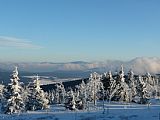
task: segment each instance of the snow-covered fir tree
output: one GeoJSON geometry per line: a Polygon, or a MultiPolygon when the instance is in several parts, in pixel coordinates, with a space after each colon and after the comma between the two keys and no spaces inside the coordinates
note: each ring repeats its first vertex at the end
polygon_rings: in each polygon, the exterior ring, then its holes
{"type": "Polygon", "coordinates": [[[49,104],[48,106],[49,100],[48,101],[47,97],[44,91],[41,89],[40,84],[39,78],[37,75],[36,78],[34,80],[33,84],[30,86],[29,87],[28,100],[26,104],[27,111],[28,110],[40,110],[49,108],[49,104]]]}
{"type": "Polygon", "coordinates": [[[143,90],[144,94],[146,97],[147,98],[149,99],[153,97],[155,93],[154,94],[155,90],[155,86],[153,85],[155,85],[155,81],[150,74],[151,73],[147,73],[144,77],[145,86],[143,90]]]}
{"type": "Polygon", "coordinates": [[[7,114],[19,113],[25,111],[25,105],[23,97],[23,92],[24,90],[22,86],[20,85],[19,80],[20,80],[18,76],[18,70],[16,66],[15,69],[12,74],[11,77],[11,83],[10,83],[6,86],[5,87],[3,91],[2,109],[3,112],[7,114]]]}
{"type": "Polygon", "coordinates": [[[155,76],[154,77],[154,82],[155,80],[154,85],[154,90],[155,90],[154,94],[155,98],[159,98],[160,94],[160,89],[159,82],[159,78],[155,76]]]}
{"type": "Polygon", "coordinates": [[[102,76],[95,72],[90,74],[89,82],[87,84],[87,96],[89,100],[89,101],[93,101],[94,103],[95,106],[96,104],[96,102],[98,98],[98,93],[102,93],[102,90],[104,90],[103,84],[101,80],[102,76]]]}
{"type": "Polygon", "coordinates": [[[0,103],[2,101],[3,95],[4,85],[0,84],[0,103]]]}
{"type": "Polygon", "coordinates": [[[60,104],[65,102],[65,96],[66,92],[63,84],[61,83],[63,82],[58,82],[60,83],[56,83],[56,85],[54,86],[56,86],[54,99],[55,103],[56,103],[60,104]]]}
{"type": "Polygon", "coordinates": [[[48,96],[49,104],[55,104],[55,90],[52,90],[48,92],[48,96]]]}
{"type": "Polygon", "coordinates": [[[65,104],[66,109],[72,110],[76,110],[76,100],[75,95],[72,89],[70,89],[67,94],[67,99],[66,97],[67,100],[65,104]]]}
{"type": "Polygon", "coordinates": [[[123,65],[121,65],[121,69],[118,76],[119,78],[118,82],[125,82],[125,80],[124,75],[125,77],[123,65]]]}
{"type": "Polygon", "coordinates": [[[130,92],[130,91],[129,87],[125,81],[124,75],[125,76],[123,68],[123,65],[121,65],[121,69],[118,75],[116,82],[116,87],[114,91],[112,92],[114,92],[114,96],[112,95],[113,96],[113,100],[120,101],[124,101],[129,102],[130,100],[130,95],[131,97],[130,92]]]}
{"type": "Polygon", "coordinates": [[[147,87],[146,89],[146,84],[143,79],[143,77],[139,75],[138,77],[137,86],[137,94],[136,98],[140,98],[139,99],[135,99],[135,102],[143,104],[147,103],[148,100],[146,92],[147,87]]]}
{"type": "Polygon", "coordinates": [[[145,84],[146,83],[147,83],[151,85],[154,85],[154,81],[155,82],[152,78],[151,74],[150,74],[148,71],[144,77],[145,84]]]}
{"type": "Polygon", "coordinates": [[[130,71],[128,73],[128,77],[127,82],[130,89],[130,94],[131,92],[130,96],[131,94],[130,98],[130,101],[132,101],[132,99],[136,96],[137,92],[136,88],[136,84],[133,71],[132,70],[131,68],[130,71]]]}
{"type": "Polygon", "coordinates": [[[106,91],[106,92],[105,96],[107,100],[111,100],[111,99],[116,91],[116,80],[113,79],[111,71],[109,71],[109,72],[104,74],[103,79],[102,77],[103,81],[104,88],[106,91]]]}
{"type": "Polygon", "coordinates": [[[77,86],[77,92],[76,90],[77,94],[77,109],[86,109],[87,100],[87,96],[86,85],[84,81],[82,79],[82,83],[81,84],[77,86]]]}

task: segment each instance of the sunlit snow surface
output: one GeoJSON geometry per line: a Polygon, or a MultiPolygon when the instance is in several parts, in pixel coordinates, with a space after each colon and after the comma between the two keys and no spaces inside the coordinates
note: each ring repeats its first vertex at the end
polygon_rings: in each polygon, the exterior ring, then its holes
{"type": "Polygon", "coordinates": [[[103,106],[102,102],[100,103],[98,103],[98,107],[96,108],[91,105],[93,104],[90,104],[90,106],[89,110],[81,111],[71,111],[67,110],[62,106],[64,105],[53,105],[49,110],[33,111],[28,111],[27,113],[23,113],[11,115],[0,114],[0,120],[159,120],[160,118],[160,105],[155,104],[147,105],[130,104],[120,103],[106,103],[105,106],[105,111],[103,110],[103,106]]]}
{"type": "MultiPolygon", "coordinates": [[[[72,81],[80,80],[83,78],[64,78],[64,79],[51,76],[39,76],[40,78],[40,84],[43,85],[53,84],[61,82],[65,82],[72,81]]],[[[36,76],[22,76],[22,77],[30,79],[32,79],[36,76]]]]}

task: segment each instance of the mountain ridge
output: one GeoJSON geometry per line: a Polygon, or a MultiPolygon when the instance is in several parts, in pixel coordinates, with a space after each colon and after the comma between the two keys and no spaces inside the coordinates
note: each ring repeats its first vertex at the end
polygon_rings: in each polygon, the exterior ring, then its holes
{"type": "Polygon", "coordinates": [[[125,72],[126,72],[130,69],[132,69],[135,73],[140,74],[142,74],[148,72],[153,73],[155,74],[160,73],[160,58],[156,57],[138,57],[128,61],[115,60],[97,61],[91,62],[79,61],[67,62],[62,63],[46,62],[22,62],[18,63],[6,62],[0,62],[0,67],[1,71],[4,70],[12,70],[14,66],[18,66],[20,71],[35,72],[45,72],[62,71],[90,71],[105,72],[110,70],[113,71],[117,71],[120,69],[120,65],[123,64],[124,66],[125,72]]]}

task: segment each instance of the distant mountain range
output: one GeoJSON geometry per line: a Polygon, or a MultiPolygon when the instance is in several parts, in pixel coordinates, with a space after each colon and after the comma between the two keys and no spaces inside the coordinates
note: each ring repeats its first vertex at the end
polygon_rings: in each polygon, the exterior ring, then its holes
{"type": "Polygon", "coordinates": [[[46,72],[65,71],[70,71],[68,72],[76,71],[91,72],[95,71],[100,72],[105,72],[110,70],[114,72],[114,71],[118,71],[120,69],[120,65],[123,64],[126,72],[130,69],[131,69],[137,74],[142,74],[148,72],[153,73],[155,74],[160,73],[160,58],[154,57],[139,57],[129,61],[110,60],[109,60],[98,62],[87,62],[79,61],[63,63],[44,62],[40,62],[24,63],[1,62],[0,65],[0,71],[8,71],[13,70],[14,65],[15,66],[18,66],[20,71],[35,72],[46,72]]]}

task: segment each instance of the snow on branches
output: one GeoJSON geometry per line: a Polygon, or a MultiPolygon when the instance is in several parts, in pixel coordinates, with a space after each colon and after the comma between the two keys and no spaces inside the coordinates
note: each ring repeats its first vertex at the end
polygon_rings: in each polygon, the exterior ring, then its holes
{"type": "Polygon", "coordinates": [[[20,82],[18,69],[16,66],[11,75],[10,82],[8,85],[1,85],[0,90],[0,97],[2,105],[1,109],[3,113],[7,114],[20,113],[29,110],[39,110],[48,109],[50,104],[60,104],[64,105],[67,109],[72,110],[83,110],[89,108],[89,104],[92,103],[95,107],[97,104],[97,100],[103,100],[113,101],[130,102],[134,102],[142,104],[148,103],[149,99],[160,96],[160,92],[159,81],[160,77],[152,76],[149,72],[144,75],[135,75],[133,71],[129,70],[127,74],[125,74],[123,65],[121,65],[120,70],[115,75],[111,73],[115,73],[110,71],[101,75],[96,72],[91,73],[88,79],[84,79],[80,84],[76,85],[71,88],[67,88],[62,82],[58,82],[53,85],[54,87],[46,94],[41,87],[39,77],[38,75],[34,77],[33,81],[29,85],[21,84],[20,82]]]}
{"type": "Polygon", "coordinates": [[[15,69],[12,74],[11,77],[11,83],[10,83],[6,86],[5,87],[3,93],[2,106],[2,110],[3,112],[8,114],[19,113],[25,111],[25,104],[23,100],[23,91],[24,91],[23,87],[19,84],[19,80],[20,80],[18,76],[18,70],[16,66],[15,69]]]}
{"type": "Polygon", "coordinates": [[[26,103],[26,109],[29,110],[41,110],[49,108],[49,104],[48,106],[49,100],[48,101],[47,97],[43,90],[41,89],[40,84],[39,78],[38,75],[34,78],[33,84],[30,86],[29,85],[28,99],[26,103]]]}

